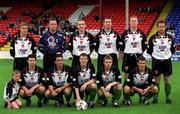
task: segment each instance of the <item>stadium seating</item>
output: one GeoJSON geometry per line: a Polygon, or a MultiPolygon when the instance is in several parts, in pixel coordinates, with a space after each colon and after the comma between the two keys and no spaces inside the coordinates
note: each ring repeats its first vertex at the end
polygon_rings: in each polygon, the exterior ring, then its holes
{"type": "Polygon", "coordinates": [[[180,44],[180,20],[179,22],[180,16],[180,1],[178,0],[174,0],[174,3],[172,8],[166,20],[168,26],[169,25],[172,23],[175,25],[175,43],[180,44]]]}
{"type": "MultiPolygon", "coordinates": [[[[135,0],[131,1],[130,2],[129,15],[136,15],[140,18],[141,18],[143,22],[139,24],[139,28],[143,30],[145,33],[147,35],[158,15],[158,13],[157,12],[153,13],[141,13],[137,11],[137,8],[140,7],[153,7],[158,5],[161,10],[164,5],[165,1],[166,0],[158,1],[150,0],[143,2],[144,1],[135,0]]],[[[109,1],[105,0],[104,2],[103,0],[102,11],[103,9],[102,13],[103,17],[111,17],[113,21],[113,26],[115,30],[119,32],[123,32],[125,27],[125,5],[124,0],[113,0],[112,4],[111,2],[110,4],[109,1]]],[[[101,23],[94,20],[93,21],[94,16],[100,15],[99,14],[99,8],[97,5],[97,7],[93,9],[93,10],[85,19],[87,23],[88,28],[91,29],[99,29],[101,25],[101,23]]]]}

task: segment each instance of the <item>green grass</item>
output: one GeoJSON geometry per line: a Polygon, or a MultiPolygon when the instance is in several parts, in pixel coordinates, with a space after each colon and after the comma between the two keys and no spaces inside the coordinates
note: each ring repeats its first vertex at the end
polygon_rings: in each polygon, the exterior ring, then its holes
{"type": "MultiPolygon", "coordinates": [[[[6,60],[0,60],[0,114],[20,114],[18,113],[25,114],[82,114],[80,113],[87,114],[135,114],[180,114],[180,85],[179,87],[180,79],[180,62],[174,62],[173,65],[174,74],[171,78],[172,88],[172,98],[173,102],[171,105],[165,104],[165,96],[164,91],[163,80],[161,80],[161,87],[159,99],[159,103],[157,104],[151,104],[147,106],[141,105],[143,104],[138,104],[138,97],[137,95],[132,98],[134,104],[130,107],[125,106],[121,105],[120,108],[113,108],[110,100],[108,106],[104,107],[98,106],[96,105],[94,109],[89,109],[85,111],[77,111],[74,107],[70,108],[64,107],[62,106],[58,108],[54,106],[54,101],[50,101],[50,103],[45,106],[39,109],[36,105],[36,97],[33,97],[32,104],[31,108],[27,107],[22,107],[21,109],[17,110],[12,110],[4,109],[3,106],[3,92],[4,86],[7,81],[11,79],[12,68],[13,62],[12,60],[8,60],[4,59],[6,60]]],[[[42,61],[39,60],[38,63],[41,67],[42,65],[42,61]]],[[[70,61],[65,61],[66,64],[70,64],[72,62],[70,61]]],[[[93,61],[93,62],[96,67],[95,61],[93,61]]],[[[150,63],[148,63],[149,67],[150,63]]],[[[26,103],[23,101],[22,99],[23,103],[26,103]]],[[[121,99],[122,101],[122,96],[121,99]]]]}

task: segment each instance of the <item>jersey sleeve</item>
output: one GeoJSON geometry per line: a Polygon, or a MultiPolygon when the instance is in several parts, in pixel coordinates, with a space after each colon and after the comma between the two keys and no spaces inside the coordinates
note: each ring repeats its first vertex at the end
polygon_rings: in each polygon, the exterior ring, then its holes
{"type": "Polygon", "coordinates": [[[72,82],[72,68],[68,66],[67,68],[68,72],[68,74],[67,83],[71,84],[72,82]]]}
{"type": "Polygon", "coordinates": [[[126,80],[126,84],[131,87],[135,86],[134,85],[133,79],[133,75],[134,73],[132,69],[129,73],[129,75],[127,79],[126,80]]]}
{"type": "Polygon", "coordinates": [[[97,74],[96,78],[97,76],[97,85],[99,89],[101,87],[104,86],[102,76],[102,72],[98,71],[97,74]]]}
{"type": "Polygon", "coordinates": [[[38,71],[40,74],[40,76],[38,80],[38,84],[43,84],[44,73],[42,69],[39,67],[38,66],[38,71]]]}
{"type": "Polygon", "coordinates": [[[34,39],[30,37],[29,39],[32,43],[31,50],[32,50],[32,54],[36,54],[37,48],[36,44],[34,39]]]}
{"type": "Polygon", "coordinates": [[[76,88],[78,88],[78,74],[79,70],[78,66],[76,66],[73,71],[73,86],[76,88]]]}
{"type": "Polygon", "coordinates": [[[95,46],[95,51],[98,52],[100,40],[100,32],[96,35],[95,40],[95,44],[94,42],[95,46]]]}
{"type": "Polygon", "coordinates": [[[95,69],[93,64],[90,64],[90,66],[91,72],[90,70],[91,75],[91,79],[96,79],[95,69]]]}
{"type": "Polygon", "coordinates": [[[90,52],[92,52],[95,48],[95,44],[94,46],[95,42],[94,37],[92,34],[88,33],[88,36],[90,40],[90,52]]]}
{"type": "Polygon", "coordinates": [[[125,41],[126,31],[124,32],[123,33],[120,38],[119,45],[119,49],[120,51],[124,51],[125,47],[125,41]]]}
{"type": "Polygon", "coordinates": [[[116,48],[119,52],[120,50],[120,45],[121,47],[120,42],[120,37],[118,33],[115,33],[117,38],[116,41],[116,48]]]}
{"type": "Polygon", "coordinates": [[[152,36],[151,36],[148,42],[148,46],[147,51],[148,54],[152,55],[153,49],[153,39],[154,35],[152,36]]]}
{"type": "Polygon", "coordinates": [[[40,39],[39,42],[39,51],[42,53],[47,53],[48,52],[48,48],[44,45],[46,45],[45,36],[45,32],[40,39]]]}
{"type": "Polygon", "coordinates": [[[116,69],[115,70],[116,74],[115,77],[115,81],[121,83],[121,74],[118,68],[116,69]]]}
{"type": "Polygon", "coordinates": [[[147,46],[147,40],[145,35],[144,32],[141,31],[142,39],[142,51],[144,52],[146,50],[147,46]]]}
{"type": "Polygon", "coordinates": [[[73,33],[70,37],[70,40],[68,46],[68,50],[72,52],[73,48],[73,41],[74,35],[73,33]]]}
{"type": "Polygon", "coordinates": [[[24,86],[26,86],[26,81],[25,83],[24,75],[26,72],[26,70],[24,68],[21,72],[21,82],[20,83],[21,87],[24,86]]]}
{"type": "Polygon", "coordinates": [[[10,45],[10,55],[13,57],[15,57],[15,38],[13,38],[10,45]]]}
{"type": "Polygon", "coordinates": [[[13,85],[11,81],[7,83],[5,87],[5,89],[4,93],[5,91],[4,95],[4,99],[7,100],[11,98],[12,94],[13,85]]]}
{"type": "Polygon", "coordinates": [[[148,82],[148,86],[152,86],[155,85],[155,79],[154,79],[152,71],[149,69],[148,70],[148,75],[149,73],[148,82]]]}

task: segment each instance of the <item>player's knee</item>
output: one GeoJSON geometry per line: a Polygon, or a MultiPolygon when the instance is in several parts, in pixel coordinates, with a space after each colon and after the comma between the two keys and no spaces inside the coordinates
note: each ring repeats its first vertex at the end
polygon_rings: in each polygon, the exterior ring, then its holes
{"type": "Polygon", "coordinates": [[[68,89],[67,87],[64,91],[64,92],[66,95],[70,95],[72,90],[70,87],[68,89]]]}
{"type": "Polygon", "coordinates": [[[94,83],[92,83],[90,87],[92,89],[96,89],[96,84],[94,83]]]}
{"type": "Polygon", "coordinates": [[[102,90],[100,89],[98,89],[98,92],[99,96],[103,96],[104,94],[102,90]]]}
{"type": "Polygon", "coordinates": [[[114,89],[119,90],[123,89],[122,88],[121,84],[118,84],[114,86],[114,89]]]}
{"type": "Polygon", "coordinates": [[[129,93],[130,91],[130,87],[126,85],[124,87],[124,91],[125,93],[129,93]]]}
{"type": "Polygon", "coordinates": [[[46,98],[50,97],[50,92],[51,91],[47,90],[45,92],[45,97],[48,97],[46,98]]]}
{"type": "Polygon", "coordinates": [[[19,95],[21,96],[25,96],[25,91],[22,89],[20,89],[19,95]]]}
{"type": "Polygon", "coordinates": [[[38,89],[39,94],[40,93],[44,93],[45,91],[45,87],[44,86],[40,86],[38,89]]]}
{"type": "Polygon", "coordinates": [[[153,87],[153,92],[156,93],[158,92],[158,87],[156,86],[153,87]]]}

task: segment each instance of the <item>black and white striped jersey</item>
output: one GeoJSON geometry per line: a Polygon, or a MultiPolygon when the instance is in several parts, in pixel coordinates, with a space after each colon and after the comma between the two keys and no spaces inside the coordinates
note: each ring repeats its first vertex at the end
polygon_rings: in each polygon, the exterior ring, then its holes
{"type": "Polygon", "coordinates": [[[113,67],[110,71],[106,72],[105,72],[104,68],[102,71],[97,72],[97,81],[98,87],[100,87],[104,86],[104,87],[108,85],[109,83],[116,82],[120,82],[121,84],[121,74],[119,70],[120,69],[114,68],[113,67]]]}
{"type": "Polygon", "coordinates": [[[155,35],[154,33],[154,35],[150,37],[148,44],[148,46],[147,53],[149,54],[154,58],[160,60],[164,60],[169,59],[172,55],[173,54],[175,53],[175,49],[176,45],[175,47],[174,41],[171,35],[167,34],[163,35],[164,36],[159,36],[157,32],[155,35]]]}
{"type": "Polygon", "coordinates": [[[103,28],[97,35],[95,40],[95,44],[96,50],[98,53],[99,54],[117,54],[119,49],[120,49],[119,44],[120,39],[119,34],[112,30],[110,33],[105,32],[105,31],[103,28]]]}
{"type": "Polygon", "coordinates": [[[29,71],[28,67],[24,68],[21,72],[21,80],[22,78],[21,86],[32,87],[36,85],[37,84],[38,84],[42,83],[42,79],[44,76],[44,75],[43,71],[40,67],[36,66],[35,71],[29,71]]]}
{"type": "Polygon", "coordinates": [[[7,102],[12,100],[18,97],[19,94],[20,84],[19,82],[14,82],[13,79],[9,81],[5,86],[4,91],[4,95],[3,96],[5,101],[7,102]]]}
{"type": "Polygon", "coordinates": [[[56,67],[55,66],[50,69],[48,74],[49,80],[49,85],[53,85],[55,87],[59,87],[63,86],[67,83],[71,83],[72,73],[71,68],[69,66],[65,65],[64,64],[63,69],[62,71],[58,71],[56,67]]]}
{"type": "Polygon", "coordinates": [[[128,78],[126,81],[127,81],[127,85],[129,85],[131,87],[136,86],[134,87],[143,88],[154,85],[155,83],[155,79],[153,77],[152,71],[148,68],[146,66],[145,72],[140,72],[138,69],[138,67],[136,67],[130,71],[128,78]]]}
{"type": "Polygon", "coordinates": [[[70,39],[69,46],[69,50],[71,51],[73,55],[78,56],[82,53],[85,53],[89,55],[93,50],[94,48],[94,39],[93,35],[89,33],[86,31],[84,35],[80,35],[78,31],[77,31],[73,34],[72,35],[70,39]]]}
{"type": "Polygon", "coordinates": [[[147,47],[147,43],[146,43],[147,41],[144,33],[139,29],[138,28],[136,32],[133,32],[129,29],[127,30],[122,34],[120,44],[121,51],[124,51],[124,53],[129,54],[142,54],[143,52],[147,47]]]}
{"type": "Polygon", "coordinates": [[[93,64],[88,64],[87,68],[86,69],[82,69],[79,65],[76,66],[73,72],[73,85],[76,87],[78,87],[91,80],[91,79],[95,79],[96,75],[95,73],[95,69],[93,64]]]}
{"type": "Polygon", "coordinates": [[[36,50],[37,50],[36,44],[33,38],[27,36],[26,38],[23,38],[18,35],[14,37],[11,42],[10,53],[12,57],[19,58],[25,58],[30,54],[36,54],[36,50]]]}

